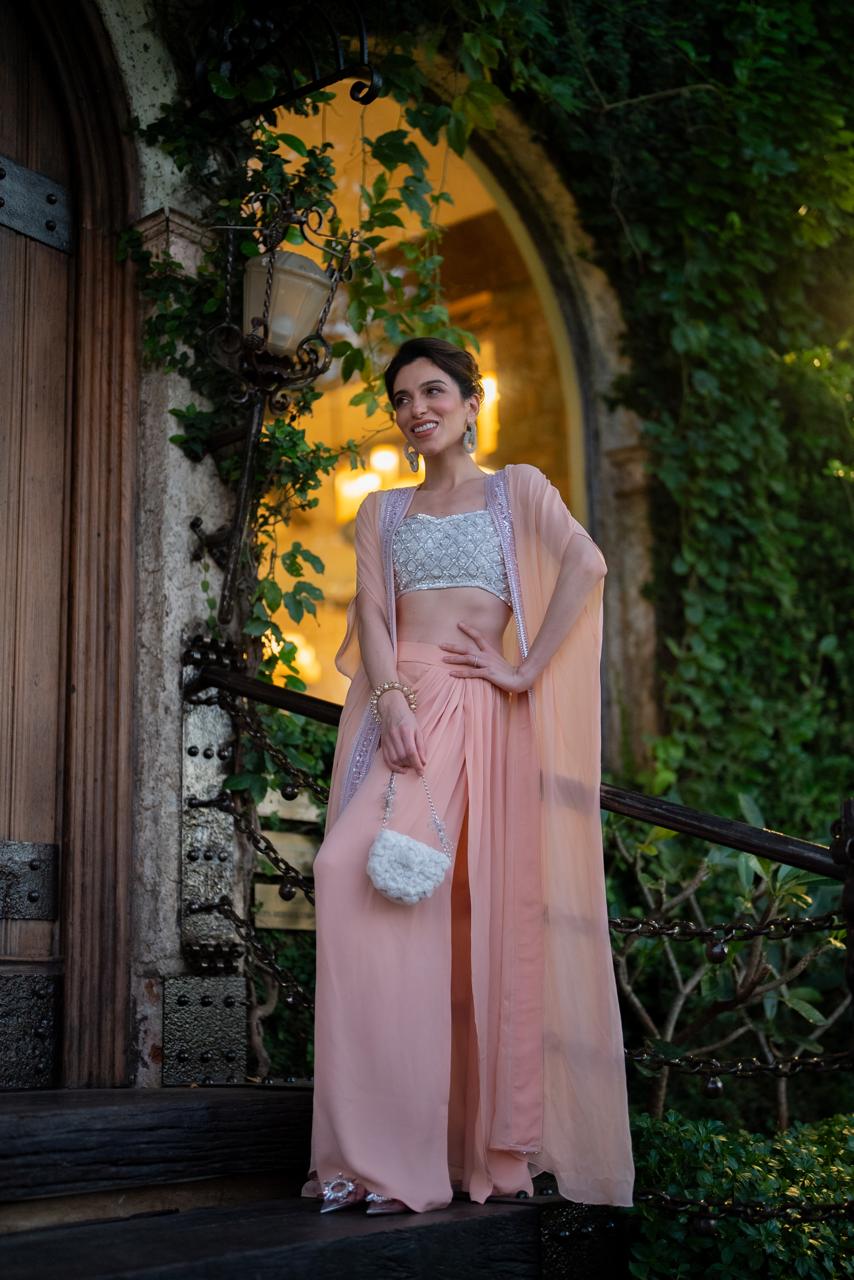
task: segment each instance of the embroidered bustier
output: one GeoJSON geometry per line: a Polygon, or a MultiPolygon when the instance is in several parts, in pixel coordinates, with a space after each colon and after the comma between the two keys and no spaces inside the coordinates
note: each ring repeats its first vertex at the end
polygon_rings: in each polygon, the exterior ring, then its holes
{"type": "Polygon", "coordinates": [[[441,516],[418,513],[404,519],[394,534],[392,552],[396,596],[415,590],[451,587],[474,586],[487,590],[509,605],[512,601],[501,544],[490,512],[486,509],[441,516]]]}

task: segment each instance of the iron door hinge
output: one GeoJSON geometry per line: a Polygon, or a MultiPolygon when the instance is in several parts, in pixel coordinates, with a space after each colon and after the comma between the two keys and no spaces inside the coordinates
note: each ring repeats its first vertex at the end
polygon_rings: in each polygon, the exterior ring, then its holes
{"type": "Polygon", "coordinates": [[[0,154],[0,224],[64,253],[72,252],[72,226],[69,192],[44,174],[27,168],[0,154]]]}

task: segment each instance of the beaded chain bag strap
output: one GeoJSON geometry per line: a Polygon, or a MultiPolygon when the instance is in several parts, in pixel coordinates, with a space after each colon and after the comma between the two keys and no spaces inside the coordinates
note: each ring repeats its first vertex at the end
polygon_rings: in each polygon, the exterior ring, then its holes
{"type": "Polygon", "coordinates": [[[369,851],[367,873],[375,888],[392,901],[412,906],[430,896],[443,881],[452,862],[452,855],[444,825],[437,812],[425,776],[421,777],[440,847],[437,849],[408,835],[389,829],[395,796],[396,774],[391,772],[385,796],[385,808],[380,830],[369,851]]]}

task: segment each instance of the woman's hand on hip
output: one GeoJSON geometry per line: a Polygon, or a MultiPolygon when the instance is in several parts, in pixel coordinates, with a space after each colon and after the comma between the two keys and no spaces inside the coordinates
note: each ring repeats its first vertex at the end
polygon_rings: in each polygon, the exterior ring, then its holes
{"type": "Polygon", "coordinates": [[[426,764],[426,756],[424,751],[422,733],[415,716],[402,693],[394,690],[383,695],[378,704],[381,721],[381,750],[386,767],[393,772],[404,772],[413,767],[420,775],[426,764]]]}
{"type": "Polygon", "coordinates": [[[442,661],[452,665],[451,675],[463,678],[485,678],[503,690],[514,693],[523,692],[529,687],[518,668],[512,666],[497,650],[490,646],[480,631],[468,624],[460,622],[458,626],[471,641],[464,645],[442,643],[439,647],[450,652],[442,661]]]}

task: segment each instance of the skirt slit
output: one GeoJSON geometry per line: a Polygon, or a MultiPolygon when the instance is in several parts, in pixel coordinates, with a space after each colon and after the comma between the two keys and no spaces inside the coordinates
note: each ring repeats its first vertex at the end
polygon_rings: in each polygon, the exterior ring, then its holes
{"type": "MultiPolygon", "coordinates": [[[[363,782],[328,833],[315,860],[318,953],[315,1025],[315,1076],[311,1166],[321,1182],[343,1175],[363,1182],[370,1190],[400,1199],[417,1212],[446,1206],[452,1198],[452,1179],[475,1200],[532,1188],[525,1155],[490,1147],[501,1048],[502,976],[501,912],[504,892],[502,805],[489,802],[503,793],[508,697],[485,679],[454,679],[438,646],[405,642],[399,644],[398,671],[416,691],[427,762],[425,773],[455,855],[453,869],[432,896],[413,907],[390,902],[374,889],[366,874],[367,854],[379,827],[388,773],[378,752],[363,782]]],[[[412,770],[398,776],[395,808],[389,826],[433,845],[437,842],[421,780],[412,770]]]]}

